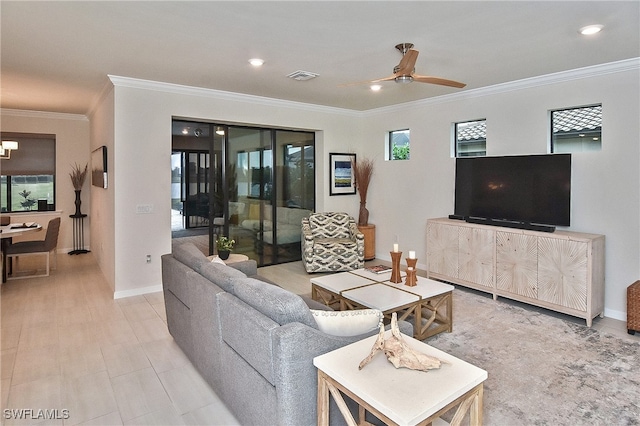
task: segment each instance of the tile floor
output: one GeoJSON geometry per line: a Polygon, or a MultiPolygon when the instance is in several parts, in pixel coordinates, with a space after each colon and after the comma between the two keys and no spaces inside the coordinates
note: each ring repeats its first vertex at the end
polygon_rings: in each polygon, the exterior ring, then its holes
{"type": "MultiPolygon", "coordinates": [[[[1,286],[1,376],[2,424],[107,425],[234,425],[238,423],[194,368],[168,333],[162,293],[157,293],[115,300],[92,254],[73,256],[59,254],[57,268],[50,277],[11,280],[1,286]],[[30,417],[38,417],[38,409],[59,410],[52,413],[56,420],[8,418],[5,409],[31,409],[30,417]]],[[[26,258],[21,260],[21,268],[33,267],[26,258]]]]}
{"type": "MultiPolygon", "coordinates": [[[[92,254],[73,256],[59,254],[57,268],[50,277],[13,280],[1,286],[1,395],[3,424],[116,425],[237,425],[238,423],[200,376],[167,332],[162,292],[115,300],[92,254]],[[32,409],[34,417],[39,409],[58,410],[57,417],[69,417],[44,421],[7,419],[5,409],[32,409]]],[[[299,261],[262,268],[259,273],[298,294],[310,293],[309,278],[299,261]]],[[[593,327],[636,342],[640,341],[640,332],[633,336],[627,334],[625,322],[607,318],[595,318],[593,327]]],[[[28,268],[26,260],[21,267],[28,268]]]]}

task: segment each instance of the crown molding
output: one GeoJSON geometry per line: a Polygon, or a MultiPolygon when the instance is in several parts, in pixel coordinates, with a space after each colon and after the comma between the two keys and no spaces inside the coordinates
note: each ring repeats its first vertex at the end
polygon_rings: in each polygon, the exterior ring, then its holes
{"type": "Polygon", "coordinates": [[[5,116],[22,117],[45,119],[69,120],[86,121],[90,121],[86,115],[79,114],[63,113],[42,111],[28,110],[11,109],[5,108],[0,108],[0,114],[5,116]]]}
{"type": "Polygon", "coordinates": [[[168,93],[209,98],[226,101],[243,102],[270,107],[283,108],[293,108],[297,110],[303,110],[311,112],[345,115],[360,116],[362,112],[353,110],[306,103],[232,92],[161,82],[111,75],[107,76],[115,87],[123,87],[149,90],[168,93]]]}
{"type": "Polygon", "coordinates": [[[631,71],[640,69],[640,57],[625,60],[586,67],[508,82],[490,86],[462,91],[455,93],[434,97],[368,110],[364,112],[366,116],[371,116],[404,111],[408,108],[437,104],[486,96],[539,87],[543,86],[605,75],[615,73],[631,71]]]}

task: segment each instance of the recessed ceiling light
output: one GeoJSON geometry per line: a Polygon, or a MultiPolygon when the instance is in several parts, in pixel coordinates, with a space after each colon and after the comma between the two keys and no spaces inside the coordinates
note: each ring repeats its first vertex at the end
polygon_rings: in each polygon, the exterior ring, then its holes
{"type": "Polygon", "coordinates": [[[373,84],[375,85],[371,85],[370,88],[373,91],[377,91],[381,90],[382,86],[377,84],[373,84]]]}
{"type": "Polygon", "coordinates": [[[603,25],[589,25],[584,27],[580,28],[579,33],[583,35],[592,35],[597,33],[601,31],[603,27],[603,25]]]}
{"type": "Polygon", "coordinates": [[[249,62],[250,64],[255,67],[259,67],[263,65],[264,64],[264,60],[257,58],[253,58],[249,60],[249,62]]]}

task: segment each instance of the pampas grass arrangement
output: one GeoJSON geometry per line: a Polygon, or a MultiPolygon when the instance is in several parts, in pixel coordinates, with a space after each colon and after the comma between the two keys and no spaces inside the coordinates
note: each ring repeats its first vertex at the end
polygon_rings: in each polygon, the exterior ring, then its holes
{"type": "Polygon", "coordinates": [[[84,170],[76,163],[75,163],[70,173],[70,177],[75,190],[79,192],[82,188],[88,172],[88,164],[86,164],[84,170]]]}
{"type": "Polygon", "coordinates": [[[360,207],[358,221],[358,225],[363,226],[368,225],[369,212],[366,207],[367,194],[369,185],[373,174],[374,164],[374,160],[367,158],[363,158],[358,161],[353,161],[352,164],[355,180],[355,185],[360,197],[360,207]]]}

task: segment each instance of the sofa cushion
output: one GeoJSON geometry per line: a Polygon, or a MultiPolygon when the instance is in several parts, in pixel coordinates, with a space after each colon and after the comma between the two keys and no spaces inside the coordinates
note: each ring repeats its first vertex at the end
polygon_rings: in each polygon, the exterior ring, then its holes
{"type": "Polygon", "coordinates": [[[277,323],[281,325],[287,324],[293,322],[298,322],[316,329],[318,328],[308,307],[301,297],[280,287],[273,285],[251,278],[236,281],[234,288],[235,295],[240,299],[277,323]]]}
{"type": "Polygon", "coordinates": [[[234,294],[234,285],[239,280],[246,279],[246,275],[240,271],[231,267],[214,262],[208,262],[203,264],[200,270],[200,274],[227,292],[234,294]]]}
{"type": "Polygon", "coordinates": [[[313,317],[321,331],[336,336],[354,336],[370,332],[378,329],[383,319],[383,315],[381,311],[376,309],[363,309],[361,310],[337,311],[311,310],[313,317]]]}
{"type": "Polygon", "coordinates": [[[210,263],[204,254],[192,243],[182,243],[174,246],[172,250],[174,258],[178,260],[196,271],[199,271],[202,265],[206,263],[210,263]]]}

